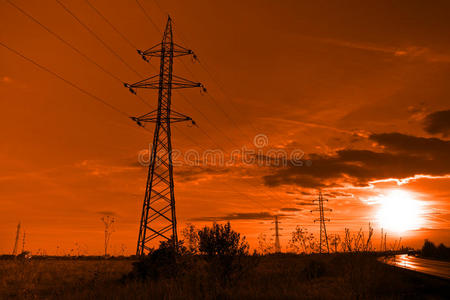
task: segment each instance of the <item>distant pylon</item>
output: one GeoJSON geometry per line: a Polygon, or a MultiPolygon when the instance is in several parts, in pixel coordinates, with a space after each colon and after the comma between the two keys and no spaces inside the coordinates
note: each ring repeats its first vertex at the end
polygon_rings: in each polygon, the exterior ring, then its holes
{"type": "Polygon", "coordinates": [[[15,242],[13,251],[12,255],[17,255],[17,253],[19,245],[18,246],[20,234],[21,222],[19,222],[17,226],[15,242]]]}
{"type": "Polygon", "coordinates": [[[173,43],[172,22],[169,15],[164,32],[162,42],[144,51],[137,50],[144,60],[148,62],[153,57],[160,57],[160,70],[158,74],[133,84],[124,84],[134,95],[136,88],[158,89],[158,104],[157,109],[143,115],[131,118],[141,127],[147,122],[155,123],[155,127],[147,180],[145,196],[142,211],[136,254],[139,256],[143,255],[151,249],[149,244],[151,240],[158,238],[168,240],[172,238],[173,246],[177,247],[178,243],[176,221],[174,188],[172,154],[171,129],[170,123],[189,121],[195,124],[191,118],[171,109],[171,101],[172,89],[199,87],[206,91],[202,84],[188,80],[172,74],[173,70],[173,58],[188,55],[194,55],[193,51],[173,43]]]}
{"type": "Polygon", "coordinates": [[[104,232],[104,254],[106,258],[108,251],[108,247],[111,235],[114,230],[113,227],[112,227],[115,221],[114,217],[110,218],[110,217],[108,214],[106,217],[102,217],[101,219],[104,224],[105,227],[104,232]]]}
{"type": "Polygon", "coordinates": [[[319,249],[319,253],[324,253],[324,248],[327,253],[329,253],[329,246],[326,228],[326,223],[324,223],[331,220],[327,218],[325,218],[324,213],[324,211],[330,211],[332,210],[328,208],[324,208],[323,203],[325,201],[329,201],[325,199],[323,199],[322,193],[320,190],[318,199],[312,201],[314,202],[318,202],[318,209],[315,209],[310,212],[317,211],[319,211],[319,219],[315,219],[314,222],[320,221],[320,234],[319,249]]]}
{"type": "Polygon", "coordinates": [[[26,252],[25,251],[26,234],[25,229],[23,232],[22,250],[22,253],[26,252]]]}
{"type": "Polygon", "coordinates": [[[281,251],[280,241],[279,236],[280,238],[279,230],[279,226],[278,215],[275,215],[275,222],[274,220],[275,226],[275,253],[280,253],[281,251]]]}
{"type": "Polygon", "coordinates": [[[381,228],[381,237],[380,248],[380,252],[383,252],[383,243],[384,245],[383,241],[384,239],[383,228],[381,228]]]}

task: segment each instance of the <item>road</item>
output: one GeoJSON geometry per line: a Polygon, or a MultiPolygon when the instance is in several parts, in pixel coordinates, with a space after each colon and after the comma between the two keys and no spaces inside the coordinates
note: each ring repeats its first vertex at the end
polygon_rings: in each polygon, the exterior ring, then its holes
{"type": "Polygon", "coordinates": [[[380,261],[395,266],[427,274],[447,279],[450,279],[450,262],[427,259],[420,258],[404,254],[402,255],[397,255],[393,257],[385,258],[380,258],[380,261]]]}

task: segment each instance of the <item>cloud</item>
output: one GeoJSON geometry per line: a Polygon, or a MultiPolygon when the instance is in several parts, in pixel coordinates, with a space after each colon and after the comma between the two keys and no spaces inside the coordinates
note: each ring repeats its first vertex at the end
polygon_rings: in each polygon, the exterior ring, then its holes
{"type": "Polygon", "coordinates": [[[117,216],[117,214],[115,212],[111,211],[98,211],[95,213],[105,216],[117,216]]]}
{"type": "Polygon", "coordinates": [[[274,173],[262,177],[266,186],[294,185],[308,188],[335,187],[349,184],[355,186],[368,186],[371,181],[388,178],[405,178],[414,176],[418,174],[442,176],[450,173],[450,141],[446,141],[435,138],[426,138],[396,133],[372,134],[369,139],[377,143],[382,152],[376,152],[372,150],[345,149],[337,151],[333,154],[312,154],[308,156],[313,162],[311,167],[290,165],[288,167],[276,169],[274,173]]]}
{"type": "Polygon", "coordinates": [[[225,174],[230,172],[230,168],[209,167],[197,166],[184,166],[178,169],[174,172],[180,182],[185,182],[196,181],[201,179],[205,179],[212,176],[216,176],[225,174]]]}
{"type": "Polygon", "coordinates": [[[319,38],[315,37],[303,36],[303,38],[313,40],[322,43],[335,46],[374,52],[389,54],[400,58],[400,57],[424,60],[428,62],[441,62],[446,63],[450,62],[450,56],[446,54],[439,53],[427,47],[412,46],[404,47],[383,46],[368,43],[348,41],[344,40],[325,38],[319,38]]]}
{"type": "Polygon", "coordinates": [[[427,115],[424,120],[424,130],[429,133],[432,134],[440,134],[444,137],[446,137],[450,135],[450,110],[444,110],[440,111],[437,111],[427,115]]]}
{"type": "Polygon", "coordinates": [[[96,160],[84,160],[77,163],[76,162],[75,167],[86,171],[89,175],[98,177],[111,176],[111,175],[138,171],[140,168],[136,165],[123,165],[111,164],[104,162],[96,160]]]}
{"type": "Polygon", "coordinates": [[[12,83],[12,79],[10,77],[6,76],[2,76],[1,78],[0,76],[0,82],[7,84],[8,84],[12,83]]]}
{"type": "Polygon", "coordinates": [[[284,207],[286,208],[281,208],[280,211],[293,212],[301,211],[301,209],[293,207],[284,207]]]}
{"type": "Polygon", "coordinates": [[[312,202],[303,201],[299,201],[294,203],[297,205],[302,206],[309,206],[313,204],[312,202]]]}
{"type": "Polygon", "coordinates": [[[189,220],[191,221],[220,221],[241,220],[270,220],[274,218],[274,217],[275,216],[268,212],[254,212],[250,213],[234,213],[228,214],[224,216],[208,217],[203,217],[193,218],[189,220]]]}

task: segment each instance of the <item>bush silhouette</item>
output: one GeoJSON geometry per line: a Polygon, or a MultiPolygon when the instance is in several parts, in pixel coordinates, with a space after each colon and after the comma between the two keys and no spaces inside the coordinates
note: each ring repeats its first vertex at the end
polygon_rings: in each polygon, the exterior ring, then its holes
{"type": "Polygon", "coordinates": [[[222,285],[228,285],[233,282],[237,282],[237,279],[241,278],[250,268],[249,267],[248,260],[245,259],[249,251],[249,246],[245,239],[245,237],[241,240],[240,234],[232,230],[229,222],[224,225],[214,223],[212,227],[205,227],[198,232],[199,240],[199,250],[200,254],[205,255],[207,260],[209,263],[209,271],[211,279],[215,280],[222,285]]]}
{"type": "Polygon", "coordinates": [[[199,252],[204,255],[211,256],[231,256],[248,255],[249,247],[248,243],[246,241],[244,237],[241,241],[240,234],[232,230],[229,222],[224,225],[214,223],[212,227],[205,227],[198,232],[199,238],[199,252]]]}
{"type": "Polygon", "coordinates": [[[176,276],[182,268],[178,260],[180,254],[184,253],[185,249],[181,241],[179,244],[177,249],[173,247],[173,242],[170,238],[170,240],[160,242],[159,248],[155,250],[153,249],[144,257],[137,262],[133,263],[133,269],[129,276],[129,277],[143,280],[148,279],[157,280],[161,278],[172,278],[176,276]]]}

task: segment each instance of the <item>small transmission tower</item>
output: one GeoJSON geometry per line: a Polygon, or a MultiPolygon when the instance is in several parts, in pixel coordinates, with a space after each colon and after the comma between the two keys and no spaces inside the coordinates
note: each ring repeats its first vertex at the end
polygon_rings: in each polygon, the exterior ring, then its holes
{"type": "Polygon", "coordinates": [[[26,252],[25,251],[26,236],[26,233],[24,229],[23,233],[22,248],[22,253],[26,252]]]}
{"type": "Polygon", "coordinates": [[[113,225],[115,221],[114,217],[110,217],[108,214],[106,217],[102,217],[101,219],[104,224],[105,227],[104,232],[104,252],[105,257],[107,256],[108,248],[109,243],[112,232],[114,231],[113,226],[113,225]]]}
{"type": "Polygon", "coordinates": [[[275,228],[275,253],[280,253],[281,251],[280,241],[279,236],[280,238],[279,229],[280,229],[279,226],[278,215],[275,215],[275,222],[274,220],[275,228]]]}
{"type": "Polygon", "coordinates": [[[17,255],[17,253],[19,245],[18,246],[19,242],[20,234],[21,223],[19,222],[17,226],[15,242],[13,251],[12,255],[17,255]]]}
{"type": "Polygon", "coordinates": [[[383,252],[383,241],[384,239],[383,228],[381,228],[381,235],[380,248],[380,252],[383,252]]]}
{"type": "Polygon", "coordinates": [[[158,74],[133,84],[123,83],[132,93],[136,94],[135,88],[158,89],[158,104],[157,109],[141,116],[130,118],[142,127],[146,122],[155,123],[155,127],[145,194],[142,211],[136,255],[141,256],[150,250],[149,242],[157,237],[168,241],[172,235],[173,246],[177,248],[178,242],[177,235],[172,156],[171,123],[186,121],[190,121],[195,125],[194,121],[189,117],[171,109],[171,101],[172,89],[199,87],[206,91],[202,84],[187,80],[173,74],[173,59],[180,56],[191,55],[196,58],[193,51],[173,43],[172,22],[169,15],[164,32],[162,42],[144,51],[137,50],[139,55],[147,62],[153,57],[160,57],[160,70],[158,74]]]}
{"type": "Polygon", "coordinates": [[[315,211],[319,211],[319,219],[315,219],[314,222],[320,222],[320,234],[319,249],[319,253],[324,253],[325,251],[329,254],[329,246],[327,233],[326,228],[326,223],[324,223],[331,220],[327,218],[325,218],[324,211],[330,211],[332,210],[328,208],[324,208],[323,203],[325,201],[329,201],[325,199],[323,199],[322,193],[320,190],[318,199],[312,201],[314,202],[318,202],[318,209],[312,210],[311,212],[315,211]]]}

